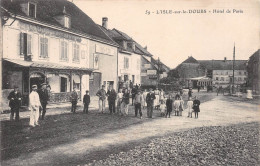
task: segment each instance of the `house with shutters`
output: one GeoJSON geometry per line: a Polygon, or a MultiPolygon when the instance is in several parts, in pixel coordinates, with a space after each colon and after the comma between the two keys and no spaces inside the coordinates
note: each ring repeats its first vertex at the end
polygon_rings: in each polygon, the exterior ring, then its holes
{"type": "MultiPolygon", "coordinates": [[[[185,86],[186,88],[190,87],[195,88],[198,86],[205,87],[209,86],[213,86],[218,87],[218,86],[227,87],[233,82],[233,60],[228,60],[225,58],[222,60],[197,60],[191,56],[184,61],[179,65],[176,68],[176,69],[180,75],[180,78],[185,82],[185,86]]],[[[247,77],[246,64],[246,60],[235,60],[234,73],[234,82],[235,86],[240,86],[246,83],[247,77]]]]}
{"type": "MultiPolygon", "coordinates": [[[[75,86],[81,99],[85,90],[89,90],[93,96],[102,84],[114,84],[117,79],[117,66],[107,67],[107,63],[117,61],[117,44],[112,40],[83,12],[72,2],[65,0],[23,0],[19,1],[7,0],[1,0],[1,9],[2,23],[1,25],[3,37],[2,78],[2,96],[4,100],[16,84],[23,95],[23,105],[28,105],[28,96],[31,90],[31,86],[35,84],[39,87],[43,83],[47,83],[51,89],[50,103],[65,102],[69,101],[71,92],[75,86]]],[[[8,103],[6,100],[1,102],[8,103]]]]}
{"type": "Polygon", "coordinates": [[[133,85],[140,85],[144,88],[148,88],[150,87],[155,88],[158,84],[158,79],[165,77],[167,77],[167,74],[169,71],[171,69],[161,62],[159,62],[152,57],[153,55],[147,51],[147,47],[145,48],[143,47],[136,41],[127,34],[115,28],[109,30],[107,26],[108,22],[108,18],[104,17],[102,20],[102,25],[100,27],[107,35],[119,45],[118,52],[118,60],[117,64],[118,70],[117,69],[118,77],[118,88],[129,88],[131,81],[133,85]]]}

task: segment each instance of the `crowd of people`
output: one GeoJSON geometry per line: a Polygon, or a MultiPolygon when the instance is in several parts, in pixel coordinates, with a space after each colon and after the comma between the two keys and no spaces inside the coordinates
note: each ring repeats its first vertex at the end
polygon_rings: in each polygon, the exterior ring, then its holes
{"type": "Polygon", "coordinates": [[[192,117],[192,113],[194,113],[196,118],[198,118],[198,112],[200,112],[200,102],[196,96],[192,102],[192,89],[189,89],[188,96],[188,100],[185,105],[183,98],[183,89],[175,93],[170,93],[166,94],[162,89],[160,91],[157,87],[155,90],[151,89],[150,88],[148,92],[145,88],[143,91],[139,85],[131,89],[124,88],[124,89],[120,88],[118,94],[111,85],[106,93],[105,86],[102,86],[102,89],[99,90],[96,95],[99,97],[99,110],[102,114],[105,111],[106,99],[108,102],[110,114],[117,114],[125,116],[128,115],[130,102],[130,99],[132,99],[132,106],[134,106],[135,114],[136,118],[139,115],[142,120],[143,116],[143,112],[141,111],[147,110],[147,118],[152,118],[154,109],[159,111],[161,116],[166,118],[171,116],[171,112],[174,111],[174,116],[182,116],[182,113],[186,108],[188,112],[188,117],[192,117]]]}
{"type": "MultiPolygon", "coordinates": [[[[188,116],[192,118],[193,111],[196,119],[200,110],[200,102],[196,96],[194,97],[194,101],[192,101],[192,89],[189,89],[188,96],[188,100],[185,105],[183,98],[183,91],[181,90],[175,93],[170,93],[166,94],[162,89],[160,91],[157,87],[154,91],[151,87],[148,92],[146,89],[142,90],[141,86],[137,86],[130,88],[120,88],[117,93],[113,86],[109,86],[109,88],[106,92],[104,84],[102,87],[96,94],[99,99],[99,112],[104,113],[106,106],[106,100],[108,103],[110,114],[118,114],[123,116],[127,116],[129,111],[130,99],[132,99],[132,104],[134,107],[135,113],[135,117],[139,115],[142,120],[143,116],[143,112],[141,111],[147,110],[147,117],[152,119],[154,109],[159,111],[161,116],[166,118],[170,118],[173,110],[175,116],[182,116],[182,112],[187,108],[188,116]]],[[[46,112],[46,107],[48,103],[49,97],[49,93],[47,89],[47,86],[44,82],[39,90],[38,89],[37,85],[32,85],[32,91],[29,96],[29,100],[30,120],[29,125],[33,127],[39,125],[38,120],[40,119],[44,120],[46,112]]],[[[19,109],[21,105],[22,98],[17,86],[15,86],[13,91],[9,94],[8,99],[10,100],[9,105],[11,109],[10,120],[14,120],[13,119],[16,113],[15,120],[19,121],[19,109]]],[[[74,113],[76,112],[77,105],[79,97],[75,87],[72,92],[70,97],[71,105],[71,112],[74,113]]],[[[83,98],[83,105],[84,103],[83,113],[88,113],[89,104],[91,100],[89,95],[89,91],[87,91],[83,98]]]]}

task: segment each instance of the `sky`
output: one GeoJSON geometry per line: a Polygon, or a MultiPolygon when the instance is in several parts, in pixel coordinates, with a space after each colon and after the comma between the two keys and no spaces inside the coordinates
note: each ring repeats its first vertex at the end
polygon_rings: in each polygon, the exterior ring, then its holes
{"type": "Polygon", "coordinates": [[[75,4],[98,24],[102,25],[102,17],[108,17],[108,28],[111,29],[115,28],[126,33],[136,41],[143,46],[147,46],[148,50],[157,60],[158,56],[162,62],[171,68],[174,68],[190,56],[192,56],[196,59],[201,60],[221,60],[225,57],[230,61],[233,57],[233,49],[235,44],[236,50],[236,59],[247,60],[255,52],[259,49],[260,44],[259,40],[260,20],[260,0],[160,0],[97,0],[72,0],[75,4]],[[163,14],[162,10],[169,12],[163,14]],[[172,13],[169,14],[171,9],[172,13]]]}

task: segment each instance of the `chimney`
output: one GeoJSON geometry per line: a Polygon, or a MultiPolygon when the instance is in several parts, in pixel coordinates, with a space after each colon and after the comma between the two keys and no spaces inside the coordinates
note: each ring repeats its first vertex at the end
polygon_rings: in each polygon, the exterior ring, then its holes
{"type": "Polygon", "coordinates": [[[147,50],[147,46],[145,46],[144,49],[147,50]]]}
{"type": "Polygon", "coordinates": [[[102,27],[106,28],[107,29],[108,18],[107,17],[103,17],[102,20],[102,27]]]}
{"type": "Polygon", "coordinates": [[[135,42],[132,42],[132,50],[135,51],[135,42]]]}
{"type": "Polygon", "coordinates": [[[224,62],[226,62],[227,58],[225,56],[224,58],[224,62]]]}

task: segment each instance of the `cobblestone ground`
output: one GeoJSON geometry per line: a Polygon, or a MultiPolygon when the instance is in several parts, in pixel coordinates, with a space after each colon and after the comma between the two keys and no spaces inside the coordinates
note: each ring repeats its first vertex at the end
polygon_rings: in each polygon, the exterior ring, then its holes
{"type": "Polygon", "coordinates": [[[144,143],[126,152],[121,152],[116,154],[112,154],[106,159],[92,162],[87,165],[90,166],[123,165],[141,165],[145,166],[150,165],[192,165],[241,165],[254,166],[260,164],[259,159],[259,123],[250,123],[246,124],[241,124],[228,126],[224,126],[201,127],[186,131],[173,133],[168,136],[163,137],[150,140],[148,143],[144,143]]]}
{"type": "MultiPolygon", "coordinates": [[[[187,112],[184,111],[182,117],[163,118],[156,118],[151,120],[147,120],[141,123],[113,130],[110,130],[97,133],[93,136],[89,137],[82,136],[71,142],[64,142],[64,144],[57,145],[44,150],[32,153],[19,155],[19,157],[3,161],[1,165],[75,165],[89,163],[94,159],[98,160],[107,158],[110,154],[122,151],[124,151],[124,148],[129,150],[135,147],[133,145],[138,146],[138,143],[151,140],[151,138],[164,136],[175,132],[192,130],[193,128],[211,126],[224,126],[241,123],[242,122],[247,123],[259,121],[259,106],[251,103],[230,101],[229,96],[218,96],[213,99],[202,104],[201,107],[201,111],[198,119],[187,118],[187,112]]],[[[71,130],[68,125],[68,129],[60,127],[62,130],[67,131],[71,130]]],[[[82,121],[74,119],[76,124],[82,121]]],[[[101,121],[99,125],[103,125],[101,121]]],[[[56,132],[60,133],[57,129],[56,132]]]]}

